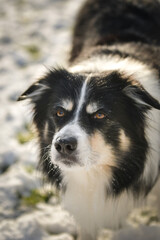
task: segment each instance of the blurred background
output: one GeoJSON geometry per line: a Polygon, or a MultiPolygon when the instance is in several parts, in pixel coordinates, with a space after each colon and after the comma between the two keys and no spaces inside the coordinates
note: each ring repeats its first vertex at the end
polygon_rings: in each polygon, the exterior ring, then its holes
{"type": "MultiPolygon", "coordinates": [[[[37,79],[50,68],[58,65],[63,66],[67,66],[67,60],[71,45],[71,35],[74,23],[75,16],[80,6],[84,0],[0,0],[0,240],[71,240],[76,239],[77,229],[73,219],[68,213],[61,208],[58,194],[56,190],[42,183],[42,178],[36,169],[37,163],[37,148],[31,125],[31,111],[27,103],[21,102],[16,102],[17,97],[33,82],[37,79]]],[[[157,205],[157,191],[155,195],[151,195],[148,206],[142,209],[135,210],[128,219],[128,223],[125,229],[115,232],[108,230],[103,231],[99,239],[115,239],[120,240],[131,239],[160,240],[160,221],[158,216],[157,205]]]]}

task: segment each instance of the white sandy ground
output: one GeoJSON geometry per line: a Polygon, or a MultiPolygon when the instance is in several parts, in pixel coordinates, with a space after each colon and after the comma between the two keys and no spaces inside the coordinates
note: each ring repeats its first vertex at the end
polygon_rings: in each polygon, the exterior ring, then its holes
{"type": "MultiPolygon", "coordinates": [[[[19,94],[23,91],[48,68],[58,65],[66,65],[68,52],[69,52],[71,40],[71,32],[76,12],[83,0],[0,0],[0,240],[73,240],[76,235],[76,226],[72,218],[60,206],[56,197],[52,197],[48,203],[40,203],[34,208],[28,206],[22,203],[23,197],[29,196],[32,190],[44,188],[41,182],[40,177],[36,170],[30,171],[26,169],[35,169],[37,160],[35,143],[20,144],[17,140],[17,136],[19,132],[24,132],[25,126],[30,120],[30,111],[26,103],[18,103],[15,101],[19,94]],[[31,54],[28,48],[32,46],[38,47],[37,55],[31,54]]],[[[135,210],[129,218],[126,228],[116,232],[109,230],[104,230],[99,239],[125,240],[129,239],[146,240],[160,240],[160,222],[158,216],[157,203],[160,198],[157,198],[158,190],[156,194],[152,194],[150,198],[150,206],[144,209],[135,210]]]]}

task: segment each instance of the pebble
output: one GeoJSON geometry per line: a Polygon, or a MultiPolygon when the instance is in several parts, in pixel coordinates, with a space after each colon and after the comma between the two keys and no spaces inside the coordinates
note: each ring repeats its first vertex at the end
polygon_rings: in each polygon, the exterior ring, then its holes
{"type": "Polygon", "coordinates": [[[74,239],[71,235],[67,234],[58,234],[60,235],[53,236],[48,239],[48,238],[45,240],[73,240],[74,239]]]}
{"type": "Polygon", "coordinates": [[[15,163],[16,162],[18,157],[15,151],[11,150],[13,151],[10,150],[2,153],[0,153],[0,171],[1,173],[8,169],[8,167],[15,163]]]}
{"type": "Polygon", "coordinates": [[[61,206],[55,206],[44,204],[40,204],[39,207],[39,211],[35,213],[38,222],[48,233],[53,234],[67,233],[73,236],[76,236],[77,234],[76,224],[75,223],[72,217],[66,211],[61,208],[61,206]],[[42,210],[46,209],[45,210],[45,211],[42,210]]]}
{"type": "Polygon", "coordinates": [[[5,220],[1,222],[0,227],[0,232],[1,234],[0,239],[3,240],[44,240],[48,235],[38,224],[35,220],[33,216],[24,215],[15,220],[5,220]]]}

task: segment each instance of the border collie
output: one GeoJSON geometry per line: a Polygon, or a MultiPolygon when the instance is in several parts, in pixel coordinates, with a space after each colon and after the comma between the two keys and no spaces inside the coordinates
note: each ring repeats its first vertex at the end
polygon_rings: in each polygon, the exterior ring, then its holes
{"type": "Polygon", "coordinates": [[[77,17],[73,37],[73,42],[68,69],[53,69],[31,86],[20,96],[18,100],[30,99],[33,105],[33,120],[38,132],[40,151],[39,165],[48,180],[60,189],[64,205],[75,218],[81,227],[81,240],[95,240],[100,229],[105,227],[118,228],[124,221],[127,215],[134,206],[148,194],[158,179],[160,163],[160,54],[160,4],[158,0],[88,0],[81,9],[77,17]]]}

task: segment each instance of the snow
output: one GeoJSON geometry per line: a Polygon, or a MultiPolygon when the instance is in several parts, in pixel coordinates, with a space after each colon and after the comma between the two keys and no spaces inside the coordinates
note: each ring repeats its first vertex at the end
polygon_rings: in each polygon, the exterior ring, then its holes
{"type": "MultiPolygon", "coordinates": [[[[63,66],[67,66],[67,57],[70,49],[71,39],[71,34],[77,10],[84,0],[22,0],[6,1],[0,0],[0,78],[1,76],[0,85],[0,240],[74,240],[77,234],[77,227],[72,217],[64,210],[60,207],[59,202],[56,196],[50,199],[49,203],[39,203],[34,207],[22,205],[22,199],[31,194],[32,190],[47,188],[42,184],[41,177],[36,170],[37,160],[37,148],[34,141],[23,144],[20,144],[17,137],[19,133],[23,134],[26,130],[26,126],[31,120],[31,111],[26,102],[16,102],[17,97],[34,81],[40,77],[49,68],[58,65],[63,66]]],[[[106,239],[125,240],[129,235],[129,239],[146,239],[156,239],[160,239],[160,220],[152,221],[149,223],[140,218],[141,212],[135,212],[135,217],[131,217],[130,226],[116,233],[106,229],[101,235],[100,239],[106,239]],[[134,225],[135,221],[139,223],[135,229],[134,225]]],[[[156,205],[153,203],[146,217],[149,219],[152,212],[152,207],[156,205]]]]}

